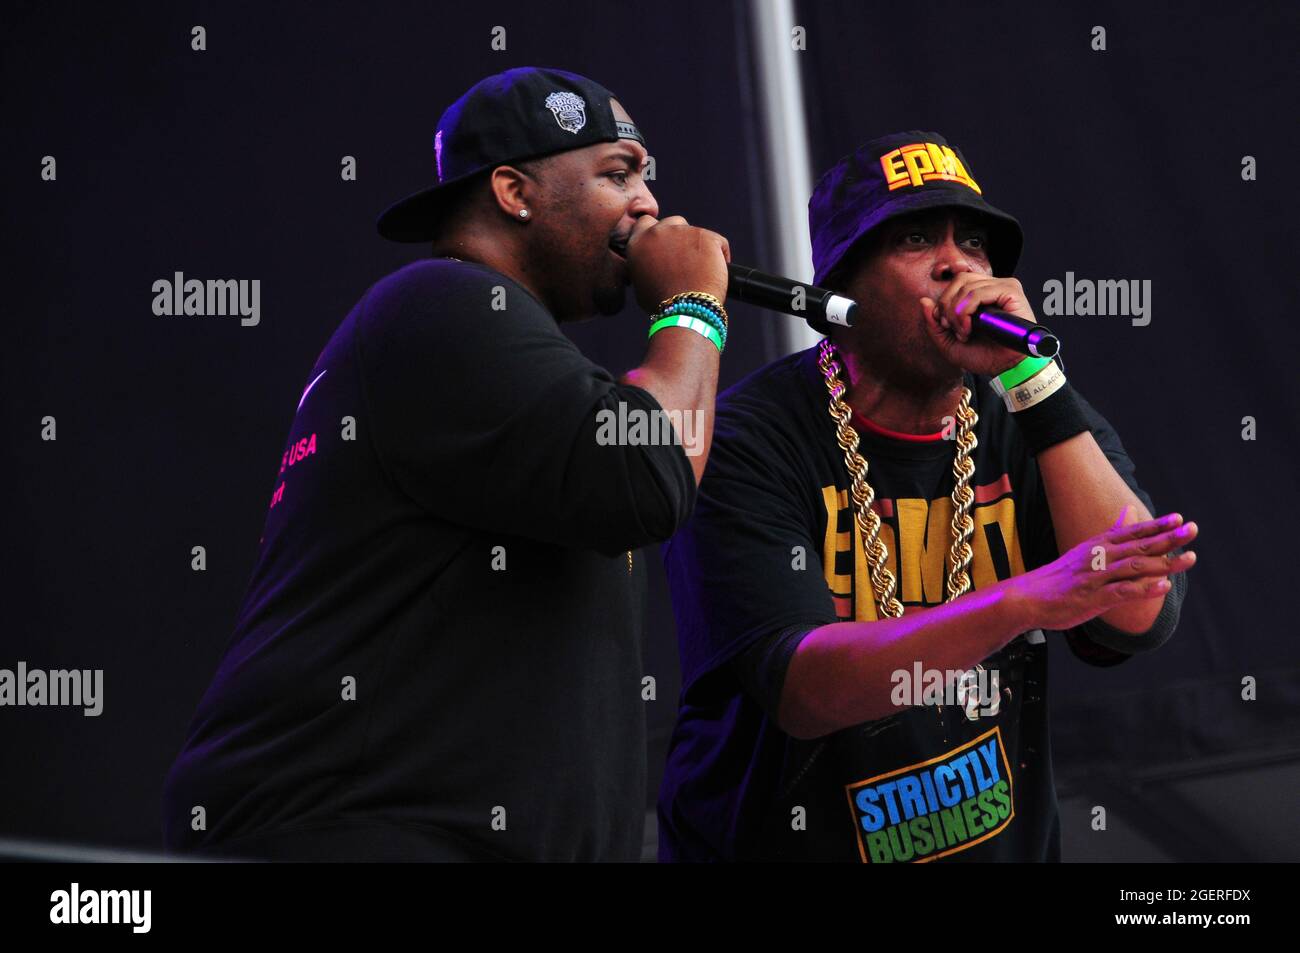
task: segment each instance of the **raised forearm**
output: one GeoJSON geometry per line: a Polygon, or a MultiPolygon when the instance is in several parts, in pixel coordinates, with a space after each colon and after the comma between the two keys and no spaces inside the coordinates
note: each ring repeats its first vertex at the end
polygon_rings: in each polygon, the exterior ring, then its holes
{"type": "Polygon", "coordinates": [[[712,437],[713,415],[719,368],[719,351],[708,340],[691,330],[671,327],[657,332],[650,340],[646,358],[641,366],[626,373],[618,382],[640,387],[652,394],[673,421],[693,469],[697,485],[703,474],[712,437]],[[679,432],[688,427],[689,433],[679,432]]]}
{"type": "MultiPolygon", "coordinates": [[[[1090,432],[1083,432],[1042,451],[1037,456],[1059,549],[1061,553],[1112,526],[1126,504],[1133,508],[1132,521],[1148,520],[1153,516],[1115,470],[1090,432]]],[[[1154,622],[1167,596],[1163,595],[1116,606],[1098,618],[1122,631],[1136,634],[1147,631],[1154,622]]]]}
{"type": "Polygon", "coordinates": [[[925,669],[967,671],[1030,627],[1026,604],[1016,596],[1009,579],[936,607],[910,611],[899,619],[890,618],[872,622],[842,622],[819,627],[804,637],[789,665],[782,692],[778,719],[783,731],[800,738],[818,737],[850,726],[883,718],[900,710],[891,701],[894,671],[910,671],[918,660],[925,669]]]}

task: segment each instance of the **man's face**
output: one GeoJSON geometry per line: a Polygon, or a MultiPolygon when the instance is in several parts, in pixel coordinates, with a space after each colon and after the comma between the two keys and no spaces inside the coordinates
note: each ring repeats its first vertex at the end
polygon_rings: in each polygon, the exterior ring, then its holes
{"type": "MultiPolygon", "coordinates": [[[[637,218],[647,214],[658,217],[659,208],[641,175],[648,153],[637,141],[624,139],[557,154],[544,168],[541,206],[534,215],[530,245],[538,258],[539,271],[559,320],[613,314],[623,308],[628,280],[627,262],[621,253],[637,218]]],[[[617,101],[610,101],[616,118],[627,123],[633,121],[617,101]]]]}
{"type": "Polygon", "coordinates": [[[950,379],[961,372],[948,362],[927,333],[919,299],[925,295],[936,301],[958,273],[970,271],[992,276],[988,247],[988,230],[978,214],[949,207],[908,214],[886,222],[868,239],[869,245],[856,255],[842,283],[846,294],[859,302],[859,317],[854,328],[844,333],[843,342],[878,366],[892,365],[920,386],[950,379]]]}

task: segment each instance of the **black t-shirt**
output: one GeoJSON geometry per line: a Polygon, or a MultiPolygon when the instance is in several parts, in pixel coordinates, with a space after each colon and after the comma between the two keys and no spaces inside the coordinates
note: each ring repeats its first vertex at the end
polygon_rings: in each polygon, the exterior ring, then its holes
{"type": "Polygon", "coordinates": [[[480,265],[435,259],[408,265],[371,288],[334,333],[306,381],[274,487],[257,560],[232,638],[168,778],[164,798],[164,836],[169,847],[279,856],[410,859],[465,856],[557,860],[637,859],[644,821],[645,737],[640,646],[645,594],[645,561],[627,551],[667,539],[689,514],[696,484],[682,445],[598,441],[598,414],[619,407],[660,412],[648,391],[618,384],[577,350],[541,304],[513,280],[480,265]]]}
{"type": "MultiPolygon", "coordinates": [[[[864,549],[848,495],[849,481],[814,347],[765,367],[720,396],[712,448],[694,514],[664,549],[679,637],[684,687],[659,802],[660,860],[808,859],[877,862],[895,860],[1059,860],[1059,825],[1052,771],[1047,703],[1047,642],[1042,632],[1023,633],[981,663],[998,674],[996,710],[990,697],[969,708],[927,704],[815,740],[798,740],[780,731],[775,718],[785,669],[802,636],[822,624],[877,618],[864,549]]],[[[977,414],[971,577],[976,590],[1059,557],[1039,470],[1010,415],[983,377],[965,376],[977,414]]],[[[908,441],[858,429],[892,570],[904,608],[939,605],[945,598],[945,560],[951,541],[954,440],[908,441]]],[[[1090,664],[1111,665],[1162,643],[1173,630],[1186,583],[1180,574],[1153,629],[1136,638],[1095,620],[1065,634],[1072,651],[1090,664]]],[[[1134,468],[1111,426],[1076,395],[1109,462],[1149,509],[1152,502],[1134,481],[1134,468]]]]}

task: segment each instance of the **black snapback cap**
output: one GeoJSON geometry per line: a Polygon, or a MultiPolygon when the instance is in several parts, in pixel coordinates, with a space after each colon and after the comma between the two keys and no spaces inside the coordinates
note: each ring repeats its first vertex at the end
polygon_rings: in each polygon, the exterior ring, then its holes
{"type": "Polygon", "coordinates": [[[434,239],[436,221],[457,186],[497,166],[620,139],[631,139],[645,145],[645,140],[633,124],[616,120],[610,102],[614,94],[599,84],[580,75],[556,69],[521,67],[490,76],[474,85],[442,114],[433,138],[437,184],[403,198],[384,211],[376,223],[381,237],[400,242],[425,242],[434,239]]]}

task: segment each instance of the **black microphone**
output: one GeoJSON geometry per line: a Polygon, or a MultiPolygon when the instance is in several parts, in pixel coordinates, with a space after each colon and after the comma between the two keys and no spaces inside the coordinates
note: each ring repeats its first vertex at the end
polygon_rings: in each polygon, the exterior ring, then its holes
{"type": "Polygon", "coordinates": [[[852,327],[857,308],[856,302],[826,289],[799,281],[762,272],[750,267],[731,263],[728,267],[729,278],[727,297],[805,319],[816,318],[845,327],[852,327]]]}
{"type": "Polygon", "coordinates": [[[1055,357],[1060,349],[1060,341],[1048,328],[998,309],[980,305],[972,320],[972,335],[977,334],[1010,349],[1032,356],[1047,358],[1055,357]]]}
{"type": "MultiPolygon", "coordinates": [[[[853,327],[858,302],[824,288],[759,271],[751,267],[732,263],[728,265],[729,281],[727,297],[805,319],[819,332],[815,319],[845,327],[853,327]]],[[[1050,358],[1060,351],[1060,340],[1047,328],[995,308],[979,307],[972,321],[972,333],[981,335],[1005,347],[1028,355],[1050,358]]]]}

